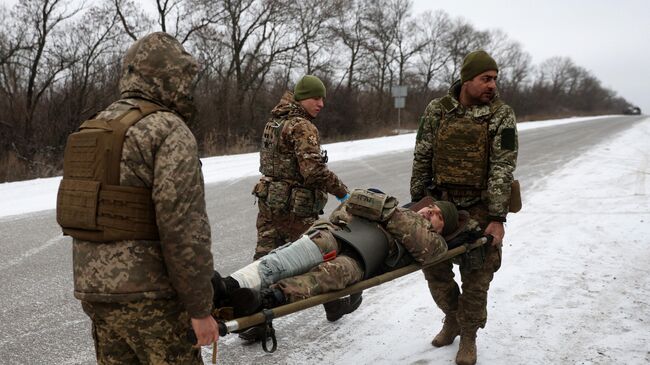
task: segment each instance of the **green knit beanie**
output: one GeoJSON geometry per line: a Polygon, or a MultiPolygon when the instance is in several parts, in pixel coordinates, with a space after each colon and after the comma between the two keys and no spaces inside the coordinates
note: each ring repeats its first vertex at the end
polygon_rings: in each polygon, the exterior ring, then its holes
{"type": "Polygon", "coordinates": [[[314,97],[326,97],[326,90],[325,86],[321,80],[317,77],[312,75],[305,75],[299,80],[294,89],[294,97],[296,101],[298,101],[314,97]]]}
{"type": "Polygon", "coordinates": [[[461,84],[472,79],[476,76],[482,73],[490,70],[494,70],[498,72],[498,67],[496,62],[487,52],[480,50],[469,53],[465,58],[461,70],[461,84]]]}
{"type": "Polygon", "coordinates": [[[433,203],[441,210],[444,221],[444,227],[442,232],[442,236],[446,236],[456,231],[458,227],[458,213],[457,209],[453,203],[446,201],[437,201],[433,203]]]}

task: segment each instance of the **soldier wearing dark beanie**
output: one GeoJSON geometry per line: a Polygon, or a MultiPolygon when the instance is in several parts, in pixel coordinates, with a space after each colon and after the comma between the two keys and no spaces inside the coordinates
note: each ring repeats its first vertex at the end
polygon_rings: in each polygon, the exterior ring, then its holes
{"type": "MultiPolygon", "coordinates": [[[[445,315],[443,326],[430,343],[435,347],[448,346],[460,335],[456,364],[473,365],[477,362],[476,336],[479,328],[484,328],[487,322],[488,292],[490,284],[501,264],[501,250],[505,232],[504,222],[510,210],[510,202],[513,197],[514,171],[517,165],[518,145],[516,118],[513,110],[499,98],[497,81],[499,68],[495,60],[484,49],[470,52],[464,59],[460,71],[460,79],[454,82],[445,96],[432,100],[425,110],[416,138],[410,189],[412,201],[418,201],[429,195],[436,199],[452,203],[458,208],[468,212],[470,218],[479,223],[484,234],[493,236],[492,242],[467,253],[470,258],[458,262],[462,285],[454,281],[453,262],[447,261],[422,269],[433,299],[445,315]]],[[[444,215],[444,204],[438,202],[438,206],[444,215]]],[[[445,218],[444,229],[448,229],[449,218],[445,218]]]]}
{"type": "Polygon", "coordinates": [[[296,101],[300,101],[306,99],[314,97],[319,97],[326,98],[326,89],[322,81],[318,77],[311,75],[306,75],[299,80],[294,89],[294,97],[296,101]]]}
{"type": "Polygon", "coordinates": [[[482,50],[478,50],[470,53],[465,58],[461,70],[461,84],[472,79],[476,76],[486,71],[493,70],[498,71],[498,67],[496,61],[486,52],[482,50]]]}

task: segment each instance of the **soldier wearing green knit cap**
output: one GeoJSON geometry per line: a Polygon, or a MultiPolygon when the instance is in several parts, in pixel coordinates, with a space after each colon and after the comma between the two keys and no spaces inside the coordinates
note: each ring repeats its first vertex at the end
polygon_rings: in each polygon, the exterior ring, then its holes
{"type": "MultiPolygon", "coordinates": [[[[279,102],[272,110],[264,129],[260,151],[260,171],[263,176],[253,188],[253,195],[257,197],[259,210],[256,224],[257,228],[257,245],[253,259],[257,260],[286,243],[295,241],[310,227],[322,212],[330,193],[342,202],[349,196],[347,187],[333,172],[328,169],[326,153],[321,150],[319,131],[312,122],[324,107],[326,87],[317,76],[307,75],[297,81],[292,92],[287,90],[279,102]]],[[[255,327],[240,334],[241,338],[252,341],[259,340],[264,332],[262,327],[255,327]]]]}
{"type": "Polygon", "coordinates": [[[460,267],[462,288],[454,281],[453,261],[444,262],[422,270],[436,305],[445,313],[444,325],[432,341],[433,347],[449,346],[460,334],[460,340],[456,363],[462,365],[473,365],[477,362],[476,341],[477,330],[485,327],[487,320],[487,295],[490,283],[501,264],[502,242],[505,234],[504,223],[510,210],[509,206],[513,182],[513,173],[517,164],[518,142],[515,116],[513,110],[500,99],[497,92],[497,80],[499,69],[496,61],[483,49],[466,54],[460,72],[460,79],[452,84],[447,95],[430,102],[421,119],[415,145],[410,190],[412,201],[417,201],[428,195],[454,204],[457,208],[469,211],[472,218],[479,222],[485,233],[494,236],[493,243],[470,252],[471,258],[457,262],[460,267]]]}

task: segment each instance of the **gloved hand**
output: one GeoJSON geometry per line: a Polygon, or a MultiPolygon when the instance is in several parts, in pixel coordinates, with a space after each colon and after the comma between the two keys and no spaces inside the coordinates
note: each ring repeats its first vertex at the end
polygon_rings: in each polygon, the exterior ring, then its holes
{"type": "Polygon", "coordinates": [[[346,200],[350,198],[350,194],[349,193],[345,193],[347,194],[343,197],[342,198],[336,197],[337,200],[341,203],[345,202],[346,200]]]}

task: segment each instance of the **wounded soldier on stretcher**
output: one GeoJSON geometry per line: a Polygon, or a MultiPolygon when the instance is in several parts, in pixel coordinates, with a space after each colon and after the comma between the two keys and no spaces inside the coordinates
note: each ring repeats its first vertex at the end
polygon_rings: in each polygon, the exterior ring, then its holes
{"type": "MultiPolygon", "coordinates": [[[[414,263],[425,264],[434,260],[449,249],[480,238],[482,232],[477,222],[469,218],[468,212],[458,212],[453,204],[445,201],[436,201],[428,197],[408,208],[398,207],[398,200],[375,189],[356,189],[348,200],[337,207],[327,220],[317,221],[300,239],[273,250],[267,255],[224,278],[215,271],[213,279],[215,308],[232,306],[237,316],[252,314],[265,308],[271,308],[332,291],[341,290],[364,279],[414,263]]],[[[361,303],[361,292],[324,304],[328,321],[335,321],[358,308],[361,303]]]]}

